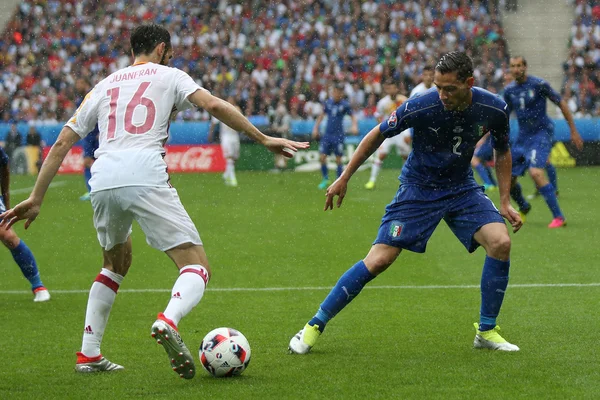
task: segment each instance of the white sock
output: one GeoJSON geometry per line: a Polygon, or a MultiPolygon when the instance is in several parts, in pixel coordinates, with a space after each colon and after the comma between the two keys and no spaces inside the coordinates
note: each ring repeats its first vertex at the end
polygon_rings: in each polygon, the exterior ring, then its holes
{"type": "Polygon", "coordinates": [[[200,301],[203,296],[208,280],[208,271],[202,265],[188,265],[180,269],[180,274],[173,287],[171,299],[164,312],[165,317],[171,320],[177,326],[180,320],[192,310],[200,301]]]}
{"type": "Polygon", "coordinates": [[[235,160],[228,158],[226,161],[226,170],[225,174],[230,178],[228,179],[234,180],[236,179],[235,174],[235,160]]]}
{"type": "Polygon", "coordinates": [[[382,163],[382,161],[377,157],[373,163],[371,173],[370,181],[371,181],[375,182],[381,167],[382,163]]]}
{"type": "Polygon", "coordinates": [[[82,344],[81,352],[88,357],[95,357],[101,355],[100,348],[102,339],[110,313],[113,304],[119,287],[124,277],[107,269],[103,268],[92,285],[89,295],[87,306],[82,344]]]}

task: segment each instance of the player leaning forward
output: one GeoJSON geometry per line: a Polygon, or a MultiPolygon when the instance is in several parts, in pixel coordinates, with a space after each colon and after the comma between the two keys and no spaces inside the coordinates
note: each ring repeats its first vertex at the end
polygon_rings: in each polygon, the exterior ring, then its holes
{"type": "Polygon", "coordinates": [[[182,71],[166,66],[173,55],[169,32],[157,25],[145,25],[132,30],[131,41],[134,64],[112,74],[102,81],[91,91],[75,114],[64,127],[44,163],[32,193],[28,199],[2,215],[5,219],[4,225],[10,226],[17,220],[26,219],[25,228],[38,216],[43,198],[62,161],[71,147],[98,124],[100,132],[100,144],[92,170],[91,199],[98,239],[104,251],[104,264],[89,293],[81,353],[77,353],[76,372],[96,372],[124,369],[101,356],[100,347],[102,338],[117,291],[132,262],[131,234],[132,220],[138,221],[150,246],[165,252],[179,268],[179,276],[174,285],[170,302],[151,327],[152,335],[165,349],[176,373],[185,378],[192,378],[195,373],[194,359],[179,335],[177,325],[200,301],[210,276],[209,264],[197,230],[181,203],[176,190],[170,186],[163,154],[171,114],[195,105],[203,108],[234,129],[245,133],[275,153],[287,155],[299,148],[306,148],[308,144],[266,137],[229,103],[214,96],[196,84],[192,78],[182,71]]]}
{"type": "Polygon", "coordinates": [[[498,97],[474,85],[472,60],[463,52],[451,52],[441,58],[435,69],[434,81],[437,90],[406,101],[385,121],[370,131],[360,144],[342,175],[327,189],[325,210],[332,209],[335,196],[339,208],[345,196],[349,179],[358,168],[380,145],[384,140],[413,127],[413,150],[403,167],[400,179],[402,183],[394,199],[386,208],[377,237],[367,256],[345,272],[323,302],[314,317],[291,340],[289,346],[291,352],[299,354],[308,353],[330,320],[357,296],[365,285],[389,267],[397,258],[403,249],[423,253],[428,240],[442,218],[470,253],[481,245],[486,252],[481,281],[481,303],[479,324],[475,324],[476,333],[474,347],[518,352],[518,347],[508,342],[499,335],[496,322],[508,283],[511,241],[503,217],[509,221],[516,233],[522,224],[519,214],[510,206],[511,156],[509,145],[509,120],[506,103],[498,97]],[[477,142],[487,131],[491,132],[496,158],[496,166],[500,195],[500,211],[496,208],[473,178],[470,162],[477,142]]]}

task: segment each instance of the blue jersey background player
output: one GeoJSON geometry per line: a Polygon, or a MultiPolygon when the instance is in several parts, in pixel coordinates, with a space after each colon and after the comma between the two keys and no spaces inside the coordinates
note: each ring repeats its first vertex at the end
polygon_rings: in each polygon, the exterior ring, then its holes
{"type": "Polygon", "coordinates": [[[567,105],[545,80],[532,76],[527,76],[527,61],[521,56],[517,56],[510,59],[511,72],[515,80],[504,88],[504,98],[508,105],[509,112],[515,111],[519,125],[519,133],[513,147],[513,162],[511,195],[518,204],[522,217],[530,211],[531,206],[523,196],[521,188],[517,181],[517,177],[522,175],[528,170],[540,193],[544,198],[553,215],[553,219],[547,227],[551,228],[558,228],[566,225],[566,220],[560,208],[556,194],[556,187],[549,180],[543,172],[547,165],[552,147],[554,131],[553,121],[548,117],[546,110],[546,98],[558,105],[570,127],[571,139],[579,150],[583,150],[583,142],[577,130],[571,113],[567,105]]]}
{"type": "MultiPolygon", "coordinates": [[[[90,192],[91,188],[88,181],[91,179],[91,168],[95,160],[94,154],[99,146],[99,130],[97,124],[93,131],[84,138],[81,141],[83,149],[83,155],[84,177],[87,191],[79,199],[83,201],[90,201],[90,192]]],[[[80,97],[77,101],[78,108],[85,96],[91,89],[91,85],[83,78],[79,78],[76,82],[76,90],[80,97]]]]}
{"type": "Polygon", "coordinates": [[[335,83],[333,90],[333,96],[324,103],[324,111],[317,119],[314,126],[312,134],[314,140],[318,140],[320,135],[319,130],[320,125],[325,115],[328,117],[324,134],[321,139],[319,146],[322,180],[319,185],[319,189],[325,189],[329,183],[327,160],[327,156],[333,153],[336,157],[337,169],[337,177],[341,175],[343,169],[342,162],[342,158],[344,147],[344,140],[345,134],[343,126],[344,116],[349,115],[352,119],[352,126],[349,133],[358,134],[357,120],[353,113],[349,102],[344,99],[344,87],[342,83],[335,83]]]}
{"type": "Polygon", "coordinates": [[[471,161],[471,165],[478,174],[482,180],[485,192],[492,191],[497,188],[497,184],[490,167],[485,164],[493,159],[493,153],[492,138],[488,131],[476,144],[476,146],[473,157],[471,161]]]}
{"type": "MultiPolygon", "coordinates": [[[[43,284],[41,280],[36,261],[31,251],[24,241],[19,238],[12,228],[8,229],[0,228],[0,240],[10,251],[14,260],[21,270],[26,279],[30,282],[34,297],[34,302],[44,302],[50,300],[50,294],[43,284]]],[[[10,208],[10,194],[9,190],[10,176],[9,158],[2,148],[0,148],[0,214],[10,208]]]]}
{"type": "Polygon", "coordinates": [[[327,190],[325,210],[332,209],[335,196],[339,208],[345,196],[349,179],[386,138],[394,136],[409,128],[413,128],[413,149],[402,169],[400,179],[402,183],[392,202],[387,206],[375,241],[366,257],[346,271],[322,303],[316,314],[290,342],[289,351],[299,354],[308,353],[330,320],[357,296],[365,285],[389,267],[404,249],[421,253],[425,251],[428,240],[442,218],[469,252],[482,245],[486,252],[481,281],[481,305],[479,322],[476,326],[475,347],[518,352],[518,347],[509,343],[498,334],[496,322],[508,283],[511,241],[503,217],[507,219],[517,232],[522,223],[518,212],[510,206],[511,155],[509,144],[509,118],[506,104],[500,97],[474,86],[472,60],[463,52],[452,52],[443,56],[435,68],[434,81],[437,90],[406,101],[385,121],[371,130],[363,139],[343,173],[327,190]],[[493,146],[496,152],[496,166],[500,195],[500,212],[474,180],[470,163],[476,143],[487,130],[491,133],[493,146]]]}

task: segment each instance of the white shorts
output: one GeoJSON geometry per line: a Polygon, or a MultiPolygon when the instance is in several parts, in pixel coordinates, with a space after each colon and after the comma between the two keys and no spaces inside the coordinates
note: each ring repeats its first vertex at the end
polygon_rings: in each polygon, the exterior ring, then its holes
{"type": "Polygon", "coordinates": [[[379,149],[380,152],[384,154],[389,154],[392,148],[395,148],[398,154],[403,157],[408,157],[411,151],[411,144],[406,143],[406,139],[411,137],[411,133],[410,130],[405,130],[398,135],[384,140],[379,149]]]}
{"type": "Polygon", "coordinates": [[[146,240],[149,245],[161,251],[166,251],[184,243],[202,244],[199,234],[194,224],[184,208],[175,188],[158,187],[130,186],[104,190],[91,193],[91,201],[94,214],[93,218],[99,242],[103,249],[110,250],[116,245],[126,242],[132,231],[132,221],[136,220],[146,235],[146,240]]]}
{"type": "Polygon", "coordinates": [[[240,141],[239,136],[223,136],[221,140],[221,145],[224,158],[232,158],[236,160],[239,158],[240,152],[240,141]]]}

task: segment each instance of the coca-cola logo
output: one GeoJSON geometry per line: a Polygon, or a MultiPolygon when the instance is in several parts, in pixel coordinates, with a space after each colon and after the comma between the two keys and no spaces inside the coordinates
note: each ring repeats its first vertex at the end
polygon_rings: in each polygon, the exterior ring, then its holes
{"type": "Polygon", "coordinates": [[[211,169],[216,149],[215,147],[202,147],[197,146],[193,147],[190,147],[184,150],[176,150],[167,148],[167,152],[165,156],[165,161],[170,171],[207,171],[211,169]]]}

